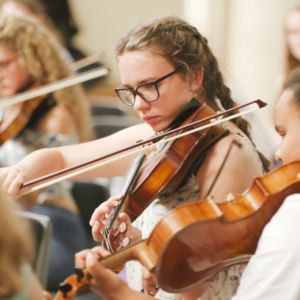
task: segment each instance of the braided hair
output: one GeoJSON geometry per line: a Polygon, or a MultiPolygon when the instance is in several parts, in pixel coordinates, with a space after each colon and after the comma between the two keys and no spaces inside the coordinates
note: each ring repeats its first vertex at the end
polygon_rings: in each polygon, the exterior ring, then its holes
{"type": "MultiPolygon", "coordinates": [[[[224,109],[229,109],[237,106],[236,102],[232,99],[230,89],[226,86],[216,58],[209,47],[207,39],[199,33],[197,29],[178,17],[164,17],[162,18],[154,19],[149,22],[141,24],[134,28],[117,43],[115,50],[116,59],[126,51],[141,50],[147,50],[162,56],[175,66],[182,78],[186,81],[191,81],[195,72],[201,69],[204,71],[202,86],[198,93],[199,98],[205,98],[207,103],[212,109],[216,111],[220,109],[216,100],[218,99],[224,109]]],[[[253,144],[250,132],[250,124],[244,119],[239,117],[232,120],[245,134],[253,144]]],[[[263,154],[259,153],[260,158],[264,166],[265,170],[269,170],[270,164],[268,160],[263,154]]],[[[233,114],[239,112],[237,111],[228,114],[233,114]]]]}

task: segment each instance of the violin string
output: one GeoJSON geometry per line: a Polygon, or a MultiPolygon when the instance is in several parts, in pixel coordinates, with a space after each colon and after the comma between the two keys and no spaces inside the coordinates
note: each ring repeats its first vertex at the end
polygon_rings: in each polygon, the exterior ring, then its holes
{"type": "MultiPolygon", "coordinates": [[[[18,196],[21,196],[48,186],[61,181],[68,179],[106,164],[114,161],[134,154],[140,151],[140,149],[136,149],[126,152],[125,154],[117,155],[111,158],[107,159],[103,162],[103,161],[96,163],[88,167],[81,169],[77,171],[71,172],[68,174],[48,181],[29,188],[25,191],[20,193],[18,196]]],[[[205,125],[174,136],[167,138],[169,139],[160,140],[154,144],[151,144],[143,147],[143,151],[144,150],[151,148],[157,145],[171,141],[184,136],[204,129],[227,121],[232,119],[259,109],[260,108],[256,108],[250,109],[230,116],[223,119],[217,120],[205,125]]]]}
{"type": "MultiPolygon", "coordinates": [[[[115,219],[115,212],[117,211],[116,207],[113,207],[110,211],[109,216],[107,220],[107,223],[103,231],[104,231],[103,237],[105,233],[106,237],[107,239],[113,222],[115,219]]],[[[130,171],[133,164],[137,156],[141,153],[142,149],[142,147],[138,147],[140,148],[140,152],[139,153],[135,153],[130,162],[122,181],[122,183],[120,186],[120,190],[124,186],[126,179],[127,176],[130,171]]],[[[141,129],[141,125],[140,127],[140,139],[142,134],[141,129]]],[[[119,204],[120,206],[120,203],[119,204]]]]}
{"type": "MultiPolygon", "coordinates": [[[[122,182],[119,187],[119,194],[121,191],[123,186],[124,186],[126,179],[127,176],[133,164],[136,157],[137,157],[138,153],[135,153],[133,157],[131,159],[128,167],[124,176],[123,177],[122,182]]],[[[116,207],[112,207],[114,208],[111,208],[107,222],[108,228],[111,224],[111,223],[115,217],[115,215],[116,207]]],[[[118,201],[121,202],[121,201],[122,200],[118,201]]],[[[119,203],[118,205],[120,205],[119,203]]],[[[109,229],[108,230],[109,232],[109,229]]]]}

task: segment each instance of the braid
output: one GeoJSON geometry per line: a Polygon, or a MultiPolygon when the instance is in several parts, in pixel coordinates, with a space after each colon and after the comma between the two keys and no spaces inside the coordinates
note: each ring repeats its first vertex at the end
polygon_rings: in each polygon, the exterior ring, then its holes
{"type": "MultiPolygon", "coordinates": [[[[223,77],[220,71],[219,66],[217,60],[210,49],[207,42],[206,38],[203,38],[202,44],[204,49],[204,53],[206,53],[206,66],[203,64],[205,70],[209,70],[211,72],[208,74],[206,73],[207,76],[204,76],[203,82],[203,86],[210,106],[214,109],[214,104],[216,105],[215,99],[219,99],[223,108],[226,110],[237,106],[237,103],[232,99],[231,94],[231,90],[225,85],[223,77]],[[213,101],[210,100],[213,99],[213,101]]],[[[255,146],[250,133],[251,126],[248,121],[247,121],[241,117],[233,118],[232,122],[238,126],[244,133],[249,139],[252,143],[255,146]]],[[[269,171],[270,167],[270,162],[262,153],[258,151],[259,156],[266,171],[269,171]]],[[[237,110],[227,114],[232,115],[239,112],[237,110]]]]}
{"type": "MultiPolygon", "coordinates": [[[[204,75],[202,85],[202,89],[199,90],[199,97],[204,92],[207,103],[212,109],[216,111],[220,109],[215,99],[219,99],[223,108],[228,109],[238,106],[231,97],[231,90],[224,84],[224,80],[219,68],[218,62],[208,45],[207,39],[201,35],[197,29],[181,19],[174,17],[166,17],[152,20],[148,23],[143,23],[133,29],[117,43],[115,51],[117,57],[126,51],[141,50],[150,50],[163,56],[175,66],[183,79],[192,81],[193,76],[195,72],[201,69],[204,71],[204,75]]],[[[245,120],[239,117],[232,120],[245,134],[253,144],[250,133],[250,124],[245,120]]],[[[260,152],[259,155],[264,166],[265,170],[269,170],[269,162],[260,152]]],[[[231,115],[239,111],[228,113],[231,115]]]]}

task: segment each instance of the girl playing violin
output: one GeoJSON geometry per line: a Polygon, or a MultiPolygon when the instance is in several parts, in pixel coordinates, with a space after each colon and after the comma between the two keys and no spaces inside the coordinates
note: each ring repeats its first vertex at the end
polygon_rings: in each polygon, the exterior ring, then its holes
{"type": "MultiPolygon", "coordinates": [[[[300,261],[299,257],[300,249],[300,242],[297,229],[299,225],[300,203],[300,194],[295,194],[286,198],[284,202],[272,219],[265,227],[261,237],[255,254],[250,260],[242,276],[241,281],[236,295],[231,300],[253,300],[262,299],[266,300],[281,299],[297,300],[300,296],[300,261]]],[[[300,160],[300,153],[299,149],[300,137],[299,131],[300,123],[300,70],[299,68],[292,72],[290,76],[284,84],[284,91],[277,104],[275,111],[275,121],[276,129],[282,138],[281,143],[276,153],[276,159],[281,162],[288,163],[295,161],[300,160]]],[[[151,297],[132,290],[128,286],[121,278],[111,271],[102,267],[96,262],[101,257],[106,257],[110,254],[103,248],[97,247],[90,250],[84,250],[76,255],[76,266],[82,268],[87,267],[89,272],[92,276],[91,285],[92,289],[108,300],[137,299],[141,300],[151,299],[151,297]]],[[[195,299],[187,293],[185,299],[195,299]]]]}
{"type": "MultiPolygon", "coordinates": [[[[86,141],[91,137],[90,126],[90,118],[87,104],[84,100],[83,92],[79,86],[74,86],[19,104],[14,105],[5,110],[2,119],[0,126],[8,119],[15,109],[20,109],[20,114],[16,120],[24,123],[24,127],[16,135],[12,135],[0,148],[0,161],[3,166],[10,166],[16,164],[28,154],[36,149],[66,145],[86,141]],[[17,119],[25,110],[30,101],[38,101],[36,107],[32,108],[24,122],[23,116],[17,119]]],[[[29,18],[13,16],[8,16],[0,19],[0,92],[2,97],[9,97],[21,92],[71,76],[71,72],[64,59],[60,55],[60,47],[53,36],[41,25],[29,18]]],[[[54,290],[60,281],[73,271],[73,262],[72,255],[87,246],[86,234],[82,225],[76,204],[70,193],[72,184],[66,182],[55,185],[51,188],[22,197],[19,202],[24,208],[50,217],[53,225],[53,238],[51,242],[50,259],[49,288],[54,290]],[[77,232],[73,236],[73,230],[77,232]]]]}
{"type": "MultiPolygon", "coordinates": [[[[225,84],[216,59],[208,45],[207,41],[193,26],[176,17],[163,17],[137,26],[119,41],[116,47],[116,53],[122,80],[122,86],[116,90],[120,98],[124,103],[133,107],[146,124],[134,126],[102,139],[73,146],[39,150],[29,155],[14,167],[1,169],[1,177],[3,181],[3,188],[9,195],[16,197],[22,183],[45,174],[62,169],[133,144],[138,140],[144,139],[166,129],[190,101],[194,97],[200,102],[205,102],[216,111],[236,106],[230,95],[230,91],[225,84]]],[[[222,201],[229,192],[236,194],[241,193],[251,184],[253,176],[262,175],[268,168],[268,161],[257,152],[251,141],[248,123],[240,117],[225,125],[231,134],[223,138],[208,151],[201,163],[197,161],[194,165],[200,165],[190,176],[182,187],[174,193],[153,201],[133,225],[125,213],[119,215],[120,220],[128,225],[127,236],[133,241],[147,237],[164,214],[177,206],[203,199],[210,188],[232,142],[237,141],[244,145],[241,149],[233,148],[218,181],[226,183],[217,185],[212,194],[216,201],[222,201]]],[[[237,266],[220,273],[213,283],[208,283],[209,287],[203,299],[230,299],[236,290],[243,267],[237,266]]],[[[129,263],[127,267],[129,285],[138,291],[143,287],[146,293],[157,293],[155,280],[145,272],[142,279],[142,267],[136,263],[129,263]]],[[[96,241],[103,240],[102,231],[111,208],[117,205],[121,194],[111,198],[96,210],[91,220],[92,231],[96,241]]],[[[92,178],[124,175],[131,158],[125,158],[85,173],[75,178],[92,178]]],[[[179,299],[179,296],[167,294],[160,290],[157,296],[163,299],[179,299]]],[[[194,288],[194,295],[202,295],[202,289],[194,288]]]]}

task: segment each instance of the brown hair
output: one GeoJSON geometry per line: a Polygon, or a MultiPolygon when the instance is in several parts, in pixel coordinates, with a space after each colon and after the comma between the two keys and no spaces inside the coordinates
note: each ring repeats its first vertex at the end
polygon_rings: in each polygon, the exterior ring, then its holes
{"type": "Polygon", "coordinates": [[[0,298],[12,297],[21,292],[24,288],[21,273],[21,268],[24,263],[30,263],[32,258],[33,249],[30,237],[27,231],[23,230],[25,221],[19,217],[13,212],[12,201],[4,197],[0,190],[0,226],[1,230],[0,237],[0,276],[1,280],[0,285],[0,298]]]}
{"type": "MultiPolygon", "coordinates": [[[[200,34],[197,29],[178,17],[164,17],[162,18],[154,19],[149,22],[141,24],[134,28],[117,43],[115,51],[117,57],[126,51],[141,50],[150,50],[157,54],[161,55],[174,65],[184,80],[192,80],[194,72],[200,69],[204,69],[204,75],[201,89],[199,89],[198,96],[206,99],[209,106],[216,111],[220,109],[215,99],[219,99],[222,106],[225,109],[234,108],[236,104],[231,97],[231,91],[225,84],[216,59],[208,45],[207,39],[200,34]]],[[[250,128],[250,124],[244,118],[239,117],[232,120],[247,136],[251,141],[250,128]]],[[[269,170],[270,162],[260,153],[258,153],[266,170],[269,170]]]]}
{"type": "MultiPolygon", "coordinates": [[[[60,55],[60,47],[51,33],[43,26],[31,18],[18,16],[7,16],[0,19],[0,44],[5,45],[17,53],[19,59],[19,63],[37,80],[43,85],[54,82],[72,75],[70,68],[65,61],[60,55]]],[[[75,122],[80,141],[86,141],[91,138],[90,113],[82,88],[78,85],[53,92],[53,95],[58,104],[64,106],[70,111],[75,122]]]]}

